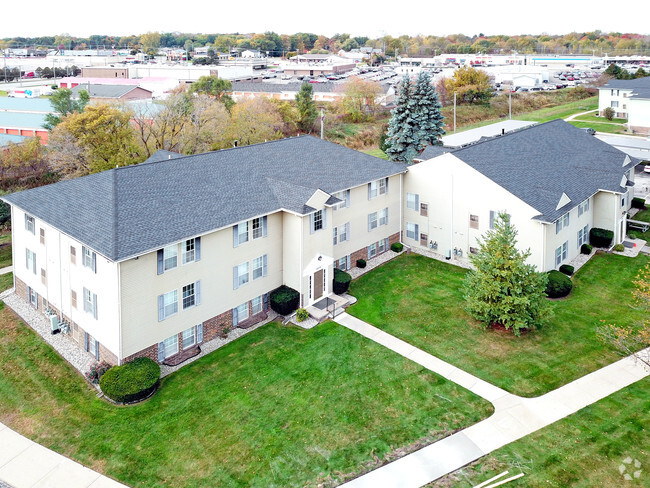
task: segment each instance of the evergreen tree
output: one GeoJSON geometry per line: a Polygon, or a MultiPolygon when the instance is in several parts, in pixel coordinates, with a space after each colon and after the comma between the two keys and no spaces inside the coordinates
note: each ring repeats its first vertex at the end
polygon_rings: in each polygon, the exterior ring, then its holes
{"type": "Polygon", "coordinates": [[[419,140],[419,132],[415,125],[415,101],[412,95],[414,91],[409,77],[407,73],[399,84],[396,106],[391,112],[391,117],[389,124],[386,143],[388,147],[386,153],[392,161],[411,163],[413,159],[424,147],[419,140]]]}
{"type": "Polygon", "coordinates": [[[438,96],[431,82],[432,81],[428,73],[421,72],[418,77],[413,92],[413,97],[416,103],[416,125],[420,134],[420,140],[426,144],[435,145],[441,145],[441,137],[446,133],[444,130],[444,118],[438,96]]]}
{"type": "Polygon", "coordinates": [[[534,266],[524,263],[530,254],[529,250],[522,253],[516,249],[516,231],[510,223],[510,217],[502,212],[495,220],[494,229],[487,232],[484,238],[479,241],[479,252],[470,258],[475,269],[468,274],[464,284],[466,307],[469,314],[487,326],[501,325],[519,335],[521,330],[528,329],[534,326],[539,328],[550,312],[545,293],[547,274],[537,272],[534,266]]]}
{"type": "Polygon", "coordinates": [[[313,129],[314,122],[317,116],[317,108],[313,99],[313,86],[309,83],[303,83],[298,93],[295,98],[296,105],[298,112],[298,127],[304,132],[310,133],[313,129]]]}

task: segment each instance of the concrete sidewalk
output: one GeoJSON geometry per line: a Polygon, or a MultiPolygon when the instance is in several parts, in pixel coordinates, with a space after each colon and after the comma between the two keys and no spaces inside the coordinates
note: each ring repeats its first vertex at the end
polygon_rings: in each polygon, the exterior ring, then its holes
{"type": "Polygon", "coordinates": [[[649,371],[640,363],[629,357],[605,367],[537,398],[523,398],[508,393],[420,350],[399,339],[343,312],[334,321],[375,341],[411,360],[470,390],[493,403],[495,411],[492,416],[472,426],[342,485],[348,488],[418,488],[462,467],[501,447],[555,422],[650,375],[649,371]]]}
{"type": "Polygon", "coordinates": [[[0,275],[8,274],[9,273],[13,272],[13,266],[9,266],[0,269],[0,275]]]}
{"type": "Polygon", "coordinates": [[[13,488],[126,488],[126,486],[104,476],[34,442],[17,433],[0,423],[0,479],[13,488]]]}

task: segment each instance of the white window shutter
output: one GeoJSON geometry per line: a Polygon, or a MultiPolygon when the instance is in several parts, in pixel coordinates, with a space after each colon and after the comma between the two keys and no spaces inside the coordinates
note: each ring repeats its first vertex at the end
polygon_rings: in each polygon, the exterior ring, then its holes
{"type": "Polygon", "coordinates": [[[196,237],[195,240],[195,261],[200,261],[201,257],[201,237],[196,237]]]}
{"type": "Polygon", "coordinates": [[[203,323],[201,323],[196,326],[196,339],[197,343],[199,343],[203,342],[203,323]]]}
{"type": "Polygon", "coordinates": [[[322,213],[322,221],[323,225],[322,228],[325,229],[327,228],[327,209],[325,208],[323,208],[322,213]]]}
{"type": "Polygon", "coordinates": [[[198,280],[195,284],[195,304],[198,305],[201,303],[201,280],[198,280]]]}
{"type": "Polygon", "coordinates": [[[368,183],[368,200],[370,200],[372,198],[371,183],[368,183]]]}
{"type": "Polygon", "coordinates": [[[415,234],[414,239],[417,241],[419,241],[419,225],[417,224],[415,224],[415,234]]]}
{"type": "Polygon", "coordinates": [[[238,224],[237,224],[233,226],[233,247],[238,247],[238,224]]]}
{"type": "Polygon", "coordinates": [[[97,295],[93,293],[93,315],[96,320],[98,317],[97,299],[97,295]]]}
{"type": "Polygon", "coordinates": [[[239,286],[238,266],[234,266],[233,269],[233,289],[237,289],[239,286]]]}
{"type": "Polygon", "coordinates": [[[233,326],[237,326],[238,324],[238,311],[236,306],[232,311],[233,315],[233,326]]]}
{"type": "Polygon", "coordinates": [[[351,240],[350,233],[350,222],[348,222],[345,224],[346,232],[346,240],[349,241],[351,240]]]}
{"type": "Polygon", "coordinates": [[[267,276],[267,254],[263,255],[263,276],[267,276]]]}
{"type": "Polygon", "coordinates": [[[263,233],[263,237],[265,237],[268,235],[267,222],[267,216],[264,216],[262,219],[263,233]]]}
{"type": "Polygon", "coordinates": [[[349,208],[350,206],[350,189],[346,190],[346,207],[349,208]]]}
{"type": "Polygon", "coordinates": [[[369,214],[368,217],[368,231],[370,232],[372,230],[371,227],[371,215],[373,214],[369,214]]]}
{"type": "Polygon", "coordinates": [[[158,298],[158,321],[160,321],[164,320],[165,316],[164,315],[164,295],[159,295],[158,298]]]}
{"type": "Polygon", "coordinates": [[[312,234],[315,232],[314,227],[314,219],[315,215],[316,214],[312,213],[310,215],[310,234],[312,234]]]}
{"type": "Polygon", "coordinates": [[[165,357],[165,351],[164,342],[159,342],[158,345],[158,362],[161,363],[164,361],[165,357]]]}

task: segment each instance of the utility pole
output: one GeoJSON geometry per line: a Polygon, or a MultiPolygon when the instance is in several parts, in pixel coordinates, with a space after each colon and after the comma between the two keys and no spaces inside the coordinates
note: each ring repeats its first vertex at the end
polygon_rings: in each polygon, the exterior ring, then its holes
{"type": "Polygon", "coordinates": [[[456,132],[456,102],[457,96],[456,92],[454,92],[454,135],[456,132]]]}
{"type": "Polygon", "coordinates": [[[509,120],[512,120],[511,102],[511,100],[512,90],[510,87],[508,92],[509,94],[509,120]]]}
{"type": "Polygon", "coordinates": [[[323,110],[321,107],[320,127],[321,125],[321,138],[323,141],[324,137],[324,117],[323,110]]]}

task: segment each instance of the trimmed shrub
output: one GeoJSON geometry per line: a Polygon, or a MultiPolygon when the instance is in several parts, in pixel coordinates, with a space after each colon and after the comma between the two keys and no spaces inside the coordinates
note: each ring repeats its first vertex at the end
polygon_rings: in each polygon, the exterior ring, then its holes
{"type": "Polygon", "coordinates": [[[301,322],[305,320],[309,317],[309,312],[304,308],[300,308],[297,310],[296,317],[298,322],[301,322]]]}
{"type": "Polygon", "coordinates": [[[298,291],[295,290],[285,285],[283,285],[271,292],[270,297],[270,305],[273,310],[280,315],[286,316],[290,314],[298,308],[300,297],[298,291]]]}
{"type": "Polygon", "coordinates": [[[398,242],[396,242],[391,245],[391,250],[397,253],[398,253],[402,252],[403,248],[403,244],[398,242]]]}
{"type": "Polygon", "coordinates": [[[559,269],[560,272],[565,274],[565,275],[569,276],[573,275],[574,271],[574,267],[570,265],[561,265],[559,269]]]}
{"type": "Polygon", "coordinates": [[[160,367],[157,363],[150,359],[145,357],[140,357],[128,362],[121,366],[115,366],[111,368],[103,375],[99,381],[100,387],[103,393],[112,400],[119,403],[129,403],[136,402],[145,398],[155,391],[159,384],[160,372],[160,367]]]}
{"type": "Polygon", "coordinates": [[[91,363],[89,370],[85,374],[86,379],[94,384],[98,384],[101,378],[111,367],[111,365],[105,361],[91,363]]]}
{"type": "Polygon", "coordinates": [[[345,293],[348,289],[351,281],[351,275],[344,271],[335,268],[334,271],[333,288],[333,292],[338,295],[345,293]]]}
{"type": "Polygon", "coordinates": [[[625,249],[624,245],[619,243],[620,244],[616,244],[613,248],[614,251],[619,252],[623,252],[625,249]]]}
{"type": "Polygon", "coordinates": [[[557,270],[553,270],[548,273],[548,280],[545,292],[548,298],[559,298],[567,296],[571,292],[573,285],[571,279],[566,275],[557,270]]]}
{"type": "Polygon", "coordinates": [[[589,239],[591,244],[596,247],[609,247],[613,239],[613,231],[608,230],[600,228],[593,228],[590,230],[589,239]]]}
{"type": "Polygon", "coordinates": [[[589,244],[582,244],[581,249],[581,253],[584,254],[588,255],[592,253],[593,247],[589,244]]]}
{"type": "Polygon", "coordinates": [[[367,263],[366,262],[364,259],[358,259],[356,262],[356,266],[359,268],[365,268],[367,263]]]}
{"type": "Polygon", "coordinates": [[[631,206],[632,208],[643,209],[645,209],[645,199],[643,198],[635,197],[632,199],[631,206]]]}

